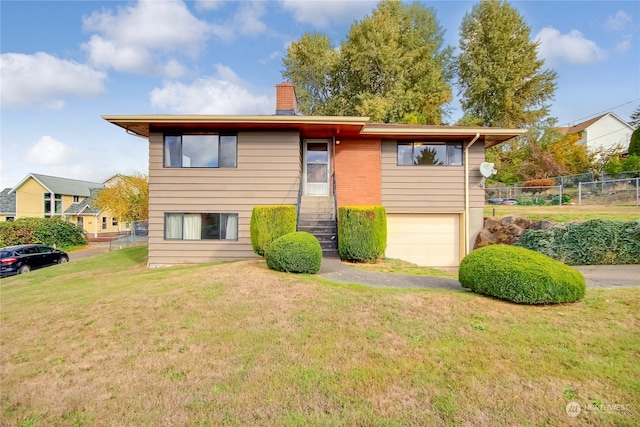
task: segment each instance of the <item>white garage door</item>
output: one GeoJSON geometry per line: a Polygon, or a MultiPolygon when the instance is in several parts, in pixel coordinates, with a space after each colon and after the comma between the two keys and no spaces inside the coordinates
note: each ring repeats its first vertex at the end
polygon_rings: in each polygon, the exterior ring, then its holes
{"type": "Polygon", "coordinates": [[[387,214],[387,242],[386,257],[400,259],[424,266],[438,267],[451,266],[458,266],[460,261],[460,215],[456,214],[387,214]]]}

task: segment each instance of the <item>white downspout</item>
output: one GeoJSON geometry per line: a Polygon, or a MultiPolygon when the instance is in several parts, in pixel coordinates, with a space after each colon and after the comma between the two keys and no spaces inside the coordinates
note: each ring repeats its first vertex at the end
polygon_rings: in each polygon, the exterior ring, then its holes
{"type": "Polygon", "coordinates": [[[465,146],[464,159],[464,164],[465,198],[465,219],[464,242],[464,255],[469,254],[469,242],[470,234],[469,232],[470,222],[469,218],[470,214],[469,198],[470,194],[469,179],[469,148],[480,138],[480,133],[476,133],[475,137],[465,146]]]}

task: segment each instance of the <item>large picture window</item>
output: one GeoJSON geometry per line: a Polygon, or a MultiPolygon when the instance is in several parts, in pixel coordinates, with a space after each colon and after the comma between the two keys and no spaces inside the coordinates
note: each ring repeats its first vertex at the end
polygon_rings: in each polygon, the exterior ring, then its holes
{"type": "Polygon", "coordinates": [[[438,166],[459,166],[463,164],[463,147],[461,143],[431,143],[414,142],[410,143],[397,143],[397,166],[404,166],[427,165],[438,166]]]}
{"type": "Polygon", "coordinates": [[[164,135],[164,167],[202,168],[236,167],[237,149],[237,135],[204,134],[190,134],[186,135],[164,135]]]}
{"type": "Polygon", "coordinates": [[[165,213],[165,239],[170,240],[238,240],[238,215],[226,213],[165,213]]]}

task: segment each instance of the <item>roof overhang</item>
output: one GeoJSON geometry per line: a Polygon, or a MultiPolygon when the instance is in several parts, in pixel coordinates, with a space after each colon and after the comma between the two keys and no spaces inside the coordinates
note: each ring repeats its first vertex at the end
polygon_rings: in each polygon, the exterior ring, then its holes
{"type": "Polygon", "coordinates": [[[297,115],[249,116],[234,115],[230,116],[208,115],[129,115],[125,116],[106,115],[102,118],[138,137],[148,138],[151,132],[178,131],[187,131],[191,128],[195,131],[290,130],[299,131],[303,136],[347,138],[351,137],[362,139],[372,138],[401,139],[424,139],[450,141],[468,141],[479,135],[479,139],[488,148],[525,133],[525,129],[514,129],[475,127],[388,124],[371,124],[368,117],[336,116],[303,116],[297,115]]]}

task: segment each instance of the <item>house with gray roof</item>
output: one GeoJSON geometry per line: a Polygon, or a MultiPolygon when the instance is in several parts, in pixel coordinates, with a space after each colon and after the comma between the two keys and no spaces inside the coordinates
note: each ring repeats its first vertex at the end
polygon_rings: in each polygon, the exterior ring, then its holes
{"type": "Polygon", "coordinates": [[[0,221],[10,221],[14,219],[16,214],[16,202],[15,193],[11,192],[11,188],[4,188],[0,193],[0,221]]]}
{"type": "Polygon", "coordinates": [[[95,200],[97,193],[106,186],[101,183],[30,173],[13,188],[3,190],[0,199],[2,212],[0,220],[17,219],[23,217],[46,217],[59,216],[68,221],[78,224],[89,237],[97,238],[97,237],[114,235],[128,230],[128,224],[122,223],[108,212],[96,207],[95,200]]]}

